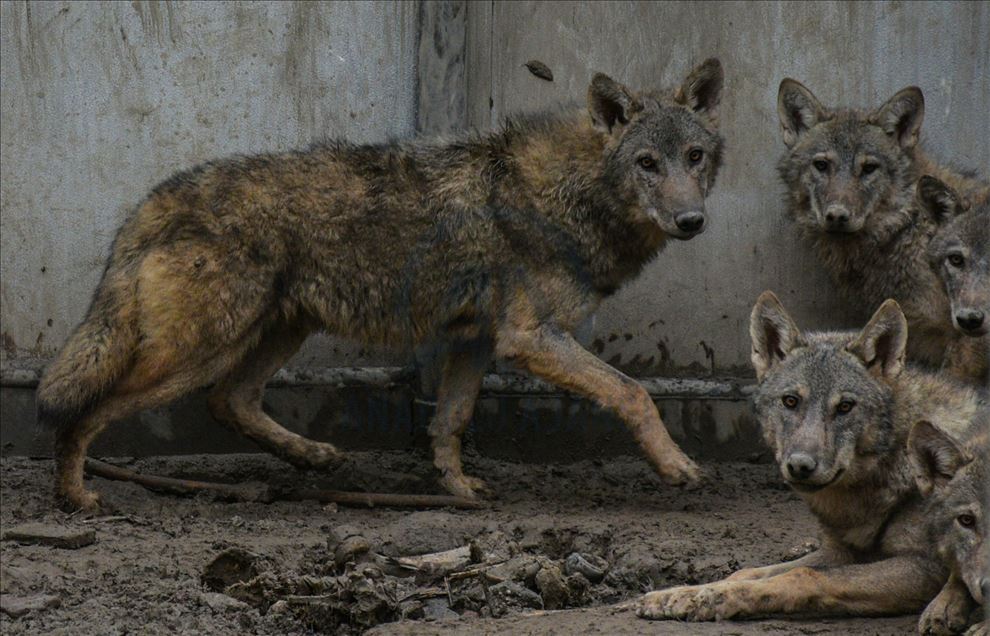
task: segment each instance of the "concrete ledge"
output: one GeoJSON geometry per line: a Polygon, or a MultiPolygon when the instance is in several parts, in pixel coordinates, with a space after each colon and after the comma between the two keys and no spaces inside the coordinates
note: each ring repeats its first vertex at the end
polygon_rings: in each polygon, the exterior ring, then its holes
{"type": "MultiPolygon", "coordinates": [[[[270,383],[264,398],[264,410],[288,429],[311,438],[331,442],[346,450],[429,448],[427,429],[435,404],[417,392],[416,372],[410,367],[381,367],[377,368],[330,368],[280,371],[270,383]]],[[[466,447],[486,456],[515,461],[567,461],[638,453],[631,435],[615,416],[545,382],[517,374],[487,374],[466,440],[466,447]]],[[[654,399],[671,434],[689,454],[709,459],[747,460],[763,452],[761,437],[747,402],[753,385],[741,379],[640,378],[654,399]]],[[[245,452],[259,450],[251,442],[216,424],[208,413],[205,391],[198,391],[165,407],[149,410],[112,425],[95,443],[92,454],[126,456],[245,452]]],[[[34,394],[40,376],[41,362],[0,366],[0,437],[3,455],[50,456],[52,432],[41,428],[36,424],[34,394]]]]}

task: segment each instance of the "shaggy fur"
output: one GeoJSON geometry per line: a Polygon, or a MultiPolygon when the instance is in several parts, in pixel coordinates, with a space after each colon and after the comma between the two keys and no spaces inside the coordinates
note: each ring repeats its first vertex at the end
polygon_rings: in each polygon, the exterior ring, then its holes
{"type": "Polygon", "coordinates": [[[923,419],[954,436],[967,432],[981,403],[975,390],[904,365],[907,340],[906,321],[896,302],[886,301],[860,333],[802,333],[772,293],[765,291],[754,308],[751,321],[752,357],[760,383],[754,396],[755,411],[786,482],[804,499],[820,523],[822,548],[795,561],[739,571],[723,581],[699,586],[681,587],[650,593],[640,601],[639,614],[649,618],[712,620],[787,614],[844,615],[900,614],[921,611],[947,580],[947,566],[934,556],[934,544],[924,528],[925,508],[906,441],[914,424],[923,419]]]}
{"type": "Polygon", "coordinates": [[[951,324],[950,305],[939,279],[928,264],[928,245],[936,230],[936,223],[915,201],[915,185],[921,175],[934,175],[964,194],[986,188],[986,184],[933,162],[917,145],[924,113],[924,97],[917,87],[904,88],[876,110],[831,109],[824,107],[808,89],[793,79],[784,79],[779,88],[778,111],[787,151],[779,162],[779,173],[787,189],[789,214],[842,293],[851,301],[873,308],[890,297],[900,302],[912,331],[908,351],[910,360],[940,369],[960,337],[951,324]]]}
{"type": "Polygon", "coordinates": [[[596,75],[589,88],[587,108],[512,119],[496,132],[445,142],[430,141],[364,146],[332,141],[302,151],[226,159],[181,172],[153,189],[119,230],[103,277],[88,313],[43,377],[38,391],[39,419],[56,427],[57,495],[71,508],[95,508],[99,498],[82,486],[83,462],[88,445],[110,421],[168,402],[196,388],[215,383],[210,400],[213,415],[298,467],[322,468],[338,460],[336,448],[299,437],[276,424],[260,409],[264,383],[315,329],[397,348],[435,340],[446,350],[436,415],[429,430],[443,487],[454,493],[472,497],[483,482],[462,474],[459,437],[469,421],[484,372],[492,356],[514,360],[525,369],[620,414],[659,473],[672,484],[696,481],[698,470],[669,437],[646,391],[584,350],[568,334],[608,296],[640,272],[671,238],[689,239],[704,229],[704,199],[715,180],[723,149],[714,118],[723,82],[719,61],[710,59],[692,72],[678,90],[637,94],[604,75],[596,75]]]}

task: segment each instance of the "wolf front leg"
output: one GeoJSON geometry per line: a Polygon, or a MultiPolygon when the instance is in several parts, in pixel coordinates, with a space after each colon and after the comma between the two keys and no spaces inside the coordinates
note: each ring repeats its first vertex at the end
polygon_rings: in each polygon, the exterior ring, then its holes
{"type": "Polygon", "coordinates": [[[822,570],[800,567],[770,578],[736,581],[725,580],[705,585],[672,588],[647,594],[640,601],[637,612],[642,618],[705,621],[749,618],[779,615],[862,616],[896,615],[918,612],[938,591],[943,581],[922,558],[897,557],[873,563],[841,566],[822,570]]]}
{"type": "Polygon", "coordinates": [[[735,581],[763,579],[779,575],[799,567],[822,568],[849,564],[853,562],[853,555],[840,545],[832,541],[826,535],[819,549],[794,560],[767,566],[741,569],[735,572],[724,580],[729,581],[735,581]]]}
{"type": "Polygon", "coordinates": [[[608,365],[586,350],[567,333],[548,325],[539,325],[531,329],[506,329],[499,333],[495,353],[500,357],[510,359],[535,375],[560,387],[589,398],[621,417],[660,476],[667,482],[673,484],[695,483],[699,480],[700,472],[696,464],[683,453],[669,435],[651,398],[641,385],[608,365]]]}

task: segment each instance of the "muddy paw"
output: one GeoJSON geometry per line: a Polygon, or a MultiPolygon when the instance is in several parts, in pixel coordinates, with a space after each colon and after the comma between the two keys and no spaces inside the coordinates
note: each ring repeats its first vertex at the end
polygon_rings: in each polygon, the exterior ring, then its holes
{"type": "Polygon", "coordinates": [[[109,514],[113,510],[102,502],[100,495],[93,491],[81,488],[73,491],[56,493],[56,503],[59,509],[71,513],[80,513],[87,516],[90,515],[109,514]]]}
{"type": "Polygon", "coordinates": [[[967,625],[970,612],[970,604],[967,596],[950,594],[943,591],[931,601],[922,614],[918,626],[919,633],[925,636],[945,636],[962,633],[967,625]]]}
{"type": "Polygon", "coordinates": [[[637,610],[637,616],[649,619],[671,619],[697,621],[711,621],[726,617],[726,595],[719,589],[712,586],[692,586],[672,588],[667,590],[652,592],[644,596],[637,610]]]}
{"type": "Polygon", "coordinates": [[[480,479],[463,475],[455,475],[451,473],[446,473],[440,478],[439,483],[441,487],[452,495],[473,499],[480,499],[478,491],[486,490],[485,483],[480,479]]]}
{"type": "Polygon", "coordinates": [[[343,456],[333,445],[320,442],[312,442],[307,444],[304,450],[285,457],[288,462],[297,468],[305,470],[324,470],[335,466],[342,460],[343,456]]]}
{"type": "Polygon", "coordinates": [[[702,483],[703,474],[698,465],[678,450],[676,455],[664,458],[663,462],[657,469],[659,476],[667,483],[671,485],[684,486],[688,488],[694,488],[702,483]]]}
{"type": "Polygon", "coordinates": [[[990,622],[985,620],[971,626],[966,632],[964,636],[990,636],[990,622]]]}

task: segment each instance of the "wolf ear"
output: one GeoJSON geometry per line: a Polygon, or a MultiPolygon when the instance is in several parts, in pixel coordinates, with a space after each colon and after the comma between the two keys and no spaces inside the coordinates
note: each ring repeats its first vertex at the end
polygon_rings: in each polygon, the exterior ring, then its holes
{"type": "Polygon", "coordinates": [[[765,291],[758,299],[751,313],[750,332],[752,347],[751,359],[759,382],[763,379],[772,368],[781,361],[796,347],[804,345],[804,340],[798,328],[777,297],[770,291],[765,291]]]}
{"type": "Polygon", "coordinates": [[[827,116],[826,110],[809,89],[796,80],[785,78],[781,83],[778,90],[777,110],[783,133],[784,142],[789,147],[793,146],[801,135],[827,116]]]}
{"type": "Polygon", "coordinates": [[[720,102],[724,79],[723,69],[719,60],[715,58],[709,58],[692,70],[680,87],[675,92],[674,99],[678,103],[686,106],[695,112],[707,114],[710,119],[715,120],[716,109],[720,102]]]}
{"type": "Polygon", "coordinates": [[[937,223],[945,222],[957,214],[964,212],[970,207],[968,202],[964,199],[952,188],[940,180],[932,176],[924,175],[918,182],[916,188],[916,198],[921,207],[928,212],[937,223]]]}
{"type": "Polygon", "coordinates": [[[905,357],[908,332],[906,319],[898,303],[891,298],[883,303],[857,337],[846,346],[846,350],[860,358],[870,371],[877,377],[883,379],[893,379],[903,370],[905,357]]]}
{"type": "Polygon", "coordinates": [[[596,73],[593,78],[588,90],[588,104],[589,112],[596,127],[605,132],[612,133],[615,126],[623,126],[629,122],[633,114],[641,109],[640,105],[627,88],[603,73],[596,73]]]}
{"type": "Polygon", "coordinates": [[[951,437],[928,421],[919,421],[911,429],[908,440],[909,453],[915,469],[915,479],[921,493],[926,496],[937,486],[943,485],[952,479],[958,470],[972,460],[960,445],[951,437]]]}
{"type": "Polygon", "coordinates": [[[902,148],[911,148],[917,143],[924,115],[924,98],[921,89],[915,86],[911,86],[900,91],[892,97],[871,116],[870,121],[879,126],[889,135],[894,138],[902,148]]]}

